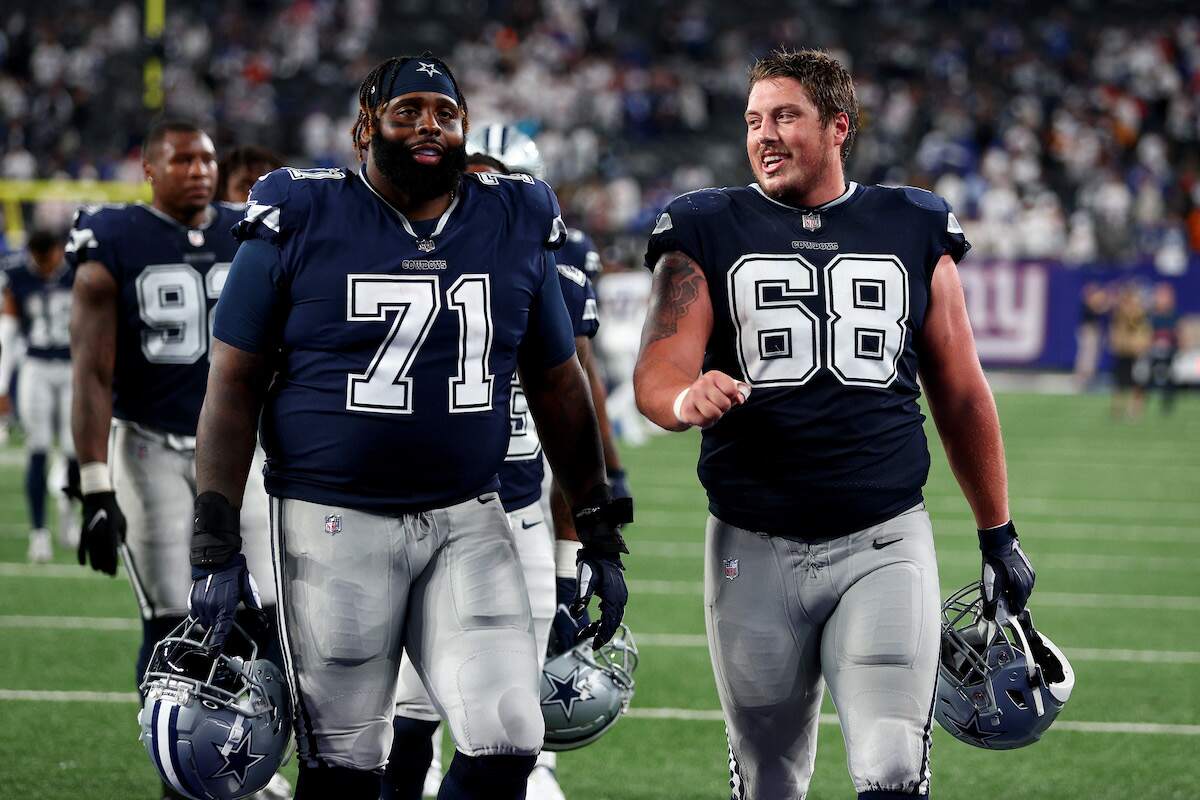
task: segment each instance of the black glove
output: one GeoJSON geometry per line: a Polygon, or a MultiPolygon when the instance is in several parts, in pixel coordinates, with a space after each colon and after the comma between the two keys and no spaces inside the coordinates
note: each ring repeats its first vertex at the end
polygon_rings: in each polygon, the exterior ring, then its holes
{"type": "Polygon", "coordinates": [[[188,601],[190,615],[211,632],[208,645],[219,649],[223,644],[234,621],[239,602],[244,601],[247,608],[261,613],[262,607],[256,583],[248,570],[244,554],[237,553],[223,567],[211,571],[193,566],[193,582],[188,601]]]}
{"type": "Polygon", "coordinates": [[[622,469],[608,470],[608,476],[613,498],[617,499],[624,498],[628,498],[632,499],[632,495],[628,483],[626,471],[622,469]]]}
{"type": "Polygon", "coordinates": [[[593,648],[599,648],[611,639],[622,620],[628,596],[620,554],[629,552],[620,532],[620,527],[633,521],[633,504],[631,498],[613,498],[611,488],[601,484],[593,490],[574,514],[575,527],[582,546],[576,557],[578,587],[575,599],[570,608],[571,615],[580,619],[594,593],[600,597],[600,618],[584,626],[577,636],[581,640],[594,635],[593,648]]]}
{"type": "Polygon", "coordinates": [[[82,495],[82,521],[77,556],[79,565],[86,565],[89,560],[93,569],[115,576],[117,564],[117,549],[126,539],[126,520],[118,505],[113,490],[82,495]]]}
{"type": "Polygon", "coordinates": [[[240,552],[241,545],[239,513],[222,494],[209,491],[196,497],[191,552],[192,576],[193,582],[188,601],[189,610],[194,618],[211,631],[209,645],[218,648],[223,644],[233,622],[239,602],[245,602],[247,608],[261,612],[262,606],[257,587],[247,568],[245,557],[240,552]]]}
{"type": "Polygon", "coordinates": [[[1003,599],[1009,613],[1015,616],[1024,610],[1035,585],[1035,572],[1029,560],[1021,549],[1014,524],[1010,521],[1003,525],[985,530],[978,530],[979,544],[983,556],[982,585],[985,619],[995,620],[999,599],[1003,599]]]}
{"type": "Polygon", "coordinates": [[[570,612],[570,607],[578,597],[578,580],[574,577],[556,577],[557,610],[552,621],[549,648],[549,656],[557,655],[567,651],[577,643],[581,629],[592,621],[585,607],[578,621],[570,612]]]}
{"type": "Polygon", "coordinates": [[[611,640],[621,622],[628,599],[628,591],[623,573],[624,568],[619,556],[603,554],[589,554],[585,547],[577,553],[578,590],[576,598],[570,608],[570,613],[577,618],[583,617],[593,593],[600,597],[599,610],[600,618],[585,625],[577,634],[577,642],[593,636],[592,648],[596,650],[611,640]]]}

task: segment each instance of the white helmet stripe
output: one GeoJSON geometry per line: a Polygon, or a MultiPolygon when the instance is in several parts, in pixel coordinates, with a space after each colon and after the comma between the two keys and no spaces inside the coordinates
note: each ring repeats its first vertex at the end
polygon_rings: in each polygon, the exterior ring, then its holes
{"type": "Polygon", "coordinates": [[[186,796],[190,795],[184,788],[176,771],[172,749],[173,744],[170,734],[170,719],[172,709],[178,708],[172,703],[167,701],[159,701],[156,705],[154,714],[156,755],[162,770],[163,775],[174,790],[186,796]]]}

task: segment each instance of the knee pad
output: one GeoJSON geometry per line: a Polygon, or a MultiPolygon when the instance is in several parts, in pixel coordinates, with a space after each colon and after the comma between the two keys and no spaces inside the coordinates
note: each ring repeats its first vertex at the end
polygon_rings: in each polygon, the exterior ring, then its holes
{"type": "Polygon", "coordinates": [[[536,755],[501,755],[467,756],[458,751],[455,756],[442,784],[439,796],[440,800],[511,800],[524,800],[527,779],[536,762],[536,755]]]}
{"type": "Polygon", "coordinates": [[[300,762],[299,771],[294,800],[326,800],[335,797],[345,800],[378,800],[380,796],[381,777],[377,772],[352,769],[344,767],[322,765],[312,766],[300,762]]]}
{"type": "Polygon", "coordinates": [[[433,748],[432,737],[440,722],[420,720],[396,715],[393,719],[393,741],[382,784],[384,800],[420,800],[427,772],[433,759],[433,748]]]}

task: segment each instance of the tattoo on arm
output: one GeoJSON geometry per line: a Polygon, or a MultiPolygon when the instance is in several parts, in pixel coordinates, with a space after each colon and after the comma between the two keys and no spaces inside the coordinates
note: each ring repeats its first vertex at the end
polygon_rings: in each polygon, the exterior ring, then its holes
{"type": "Polygon", "coordinates": [[[644,345],[675,335],[678,321],[687,314],[689,308],[697,299],[705,281],[703,274],[696,262],[681,252],[671,251],[661,257],[655,268],[651,302],[644,345]]]}

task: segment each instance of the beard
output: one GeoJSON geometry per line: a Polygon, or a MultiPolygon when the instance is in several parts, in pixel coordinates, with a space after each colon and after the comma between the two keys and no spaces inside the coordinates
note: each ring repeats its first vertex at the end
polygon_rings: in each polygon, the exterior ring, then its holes
{"type": "Polygon", "coordinates": [[[389,141],[377,132],[371,138],[370,155],[376,167],[396,189],[409,197],[411,202],[422,203],[455,191],[465,171],[467,158],[465,143],[455,148],[446,147],[439,162],[431,167],[417,162],[406,144],[389,141]]]}
{"type": "MultiPolygon", "coordinates": [[[[785,182],[777,182],[770,186],[765,174],[755,174],[760,186],[773,200],[798,207],[806,205],[805,201],[813,190],[821,184],[831,166],[832,156],[827,152],[823,152],[814,159],[806,161],[797,160],[793,165],[799,174],[785,182]]],[[[753,171],[758,173],[757,165],[753,171]]]]}

